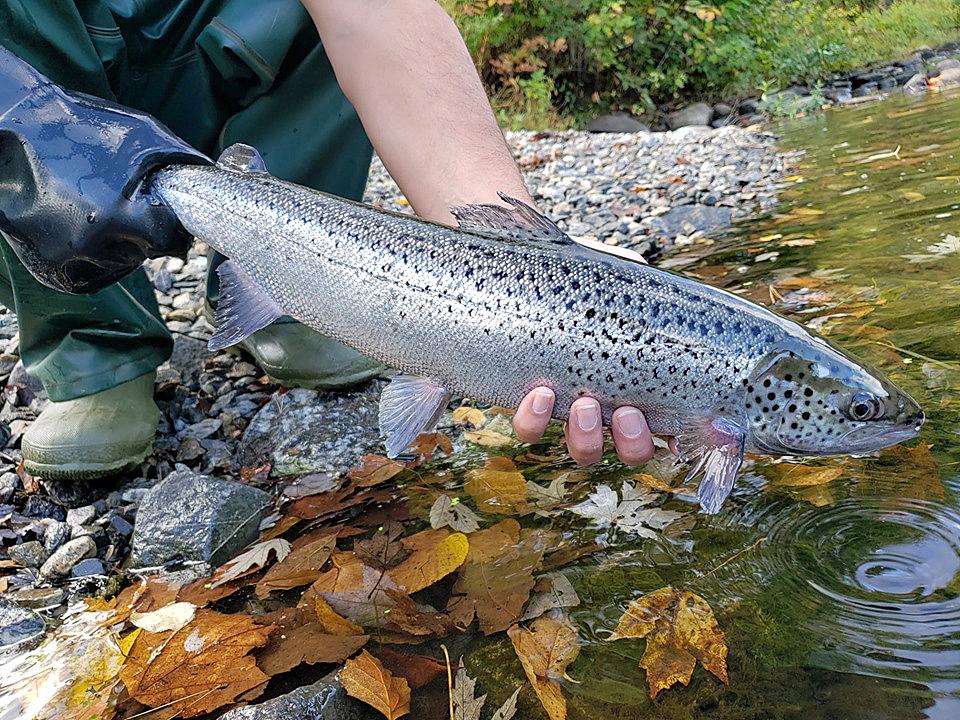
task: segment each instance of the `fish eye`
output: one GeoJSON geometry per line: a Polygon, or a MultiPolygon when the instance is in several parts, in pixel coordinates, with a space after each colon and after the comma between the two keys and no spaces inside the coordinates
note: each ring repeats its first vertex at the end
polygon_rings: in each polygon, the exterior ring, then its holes
{"type": "Polygon", "coordinates": [[[862,391],[854,395],[847,410],[847,413],[851,419],[858,421],[866,421],[875,419],[880,416],[883,410],[883,405],[879,398],[868,392],[862,391]]]}

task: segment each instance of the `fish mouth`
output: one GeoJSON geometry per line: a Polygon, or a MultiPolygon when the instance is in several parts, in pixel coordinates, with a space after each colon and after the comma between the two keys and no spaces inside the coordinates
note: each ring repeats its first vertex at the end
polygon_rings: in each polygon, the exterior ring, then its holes
{"type": "Polygon", "coordinates": [[[829,448],[815,448],[794,446],[778,437],[776,445],[754,438],[754,445],[763,453],[771,455],[788,455],[798,457],[808,457],[865,454],[877,451],[916,438],[925,422],[925,416],[922,410],[918,410],[907,418],[889,423],[885,428],[873,423],[867,424],[850,430],[835,439],[829,448]]]}

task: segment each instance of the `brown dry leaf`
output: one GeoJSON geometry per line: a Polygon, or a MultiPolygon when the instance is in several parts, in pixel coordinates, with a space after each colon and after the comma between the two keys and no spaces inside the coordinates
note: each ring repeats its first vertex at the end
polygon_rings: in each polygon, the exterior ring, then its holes
{"type": "Polygon", "coordinates": [[[405,469],[404,465],[381,455],[367,454],[362,457],[359,464],[348,472],[348,476],[356,487],[371,487],[382,483],[396,476],[405,469]]]}
{"type": "Polygon", "coordinates": [[[475,468],[467,473],[464,489],[475,501],[479,510],[493,513],[506,514],[522,513],[528,509],[527,498],[527,487],[523,475],[519,472],[511,459],[504,457],[490,457],[483,468],[475,468]]]}
{"type": "Polygon", "coordinates": [[[277,561],[285,560],[290,551],[291,545],[287,540],[280,538],[258,542],[236,557],[224,564],[222,573],[218,570],[217,576],[211,584],[212,589],[251,573],[266,566],[270,561],[271,555],[275,555],[277,561]]]}
{"type": "Polygon", "coordinates": [[[340,615],[321,597],[312,588],[304,594],[312,602],[317,621],[325,634],[336,635],[363,635],[363,628],[340,615]]]}
{"type": "Polygon", "coordinates": [[[349,620],[362,626],[378,626],[384,623],[383,612],[392,606],[392,602],[385,591],[398,588],[389,576],[364,564],[353,552],[336,552],[331,557],[332,567],[320,576],[308,592],[314,592],[331,606],[333,610],[349,620]]]}
{"type": "Polygon", "coordinates": [[[796,207],[791,212],[792,215],[804,217],[816,217],[825,214],[824,210],[807,207],[796,207]]]}
{"type": "Polygon", "coordinates": [[[487,529],[470,535],[470,550],[454,586],[447,610],[458,626],[467,627],[477,615],[482,630],[486,635],[503,631],[520,618],[535,583],[533,574],[541,562],[546,545],[538,537],[528,536],[521,539],[521,530],[517,520],[507,519],[487,529]]]}
{"type": "Polygon", "coordinates": [[[793,487],[806,487],[822,485],[832,482],[844,474],[844,467],[822,467],[791,463],[784,463],[769,467],[769,471],[772,477],[772,483],[778,486],[793,487]]]}
{"type": "Polygon", "coordinates": [[[417,465],[422,461],[428,461],[432,459],[436,451],[439,450],[447,456],[453,455],[453,447],[451,441],[445,434],[438,432],[422,433],[416,438],[411,447],[412,453],[418,456],[418,460],[407,467],[413,467],[417,465]]]}
{"type": "Polygon", "coordinates": [[[378,647],[372,652],[381,662],[384,667],[395,675],[405,678],[412,689],[417,689],[426,685],[439,675],[444,672],[446,668],[445,664],[431,657],[415,654],[402,653],[387,647],[378,647]]]}
{"type": "Polygon", "coordinates": [[[634,481],[640,486],[659,492],[674,493],[677,489],[661,479],[649,473],[640,473],[633,475],[634,481]]]}
{"type": "Polygon", "coordinates": [[[310,520],[342,511],[363,502],[366,498],[362,493],[353,494],[353,488],[340,489],[303,497],[293,502],[287,511],[290,516],[310,520]]]}
{"type": "Polygon", "coordinates": [[[477,408],[466,406],[457,407],[453,412],[453,421],[458,426],[471,426],[477,429],[481,428],[487,423],[487,418],[483,411],[477,408]]]}
{"type": "MultiPolygon", "coordinates": [[[[900,445],[885,449],[880,454],[880,462],[893,464],[897,469],[897,496],[906,497],[920,499],[946,499],[946,490],[942,480],[939,466],[930,451],[934,445],[922,442],[912,448],[900,445]]],[[[871,495],[877,491],[868,488],[867,490],[871,495]]],[[[867,485],[871,483],[857,483],[867,485]]]]}
{"type": "Polygon", "coordinates": [[[339,678],[347,693],[379,711],[389,720],[394,720],[410,712],[410,689],[406,679],[394,676],[370,653],[365,650],[357,658],[347,661],[339,674],[339,678]]]}
{"type": "Polygon", "coordinates": [[[274,626],[258,626],[250,616],[242,614],[225,615],[210,610],[200,609],[191,623],[175,632],[159,633],[140,632],[119,675],[129,694],[138,701],[149,707],[167,706],[182,717],[196,717],[232,703],[242,694],[249,700],[251,691],[262,690],[269,678],[258,669],[250,651],[265,644],[274,626]]]}
{"type": "Polygon", "coordinates": [[[291,589],[312,583],[319,577],[322,568],[336,547],[338,530],[330,530],[323,533],[311,541],[294,549],[280,562],[272,566],[256,585],[256,593],[258,597],[266,597],[271,591],[291,589]]]}
{"type": "Polygon", "coordinates": [[[395,604],[385,613],[389,628],[415,636],[427,636],[444,637],[454,630],[454,623],[448,615],[431,609],[422,609],[406,594],[397,590],[387,590],[387,594],[395,604]]]}
{"type": "Polygon", "coordinates": [[[402,543],[411,553],[407,559],[388,571],[389,578],[409,595],[432,585],[461,566],[468,555],[469,545],[467,536],[462,533],[450,533],[447,529],[434,530],[430,529],[403,539],[402,543]]]}
{"type": "Polygon", "coordinates": [[[561,610],[554,610],[532,622],[529,631],[516,624],[509,628],[508,633],[528,679],[551,720],[565,720],[567,715],[565,701],[558,681],[564,677],[567,668],[579,655],[580,643],[577,628],[561,610]]]}
{"type": "Polygon", "coordinates": [[[306,608],[285,608],[285,609],[259,617],[258,621],[271,623],[276,626],[268,644],[257,655],[257,664],[262,671],[271,676],[286,672],[301,664],[340,663],[353,655],[369,640],[361,631],[355,635],[328,634],[321,624],[311,619],[310,613],[306,608]]]}
{"type": "Polygon", "coordinates": [[[366,540],[359,540],[354,543],[354,553],[368,565],[378,570],[383,570],[395,566],[409,557],[412,551],[402,543],[401,538],[404,528],[398,522],[388,521],[370,538],[366,540]]]}
{"type": "Polygon", "coordinates": [[[476,431],[464,432],[464,438],[469,441],[484,447],[503,447],[513,444],[513,438],[503,433],[485,427],[476,431]]]}
{"type": "Polygon", "coordinates": [[[647,638],[647,645],[639,666],[646,670],[651,699],[677,682],[688,685],[697,660],[709,671],[724,683],[728,682],[726,661],[727,649],[723,634],[710,607],[703,598],[689,591],[678,591],[668,586],[647,594],[631,602],[621,619],[613,635],[608,640],[631,638],[647,638]]]}

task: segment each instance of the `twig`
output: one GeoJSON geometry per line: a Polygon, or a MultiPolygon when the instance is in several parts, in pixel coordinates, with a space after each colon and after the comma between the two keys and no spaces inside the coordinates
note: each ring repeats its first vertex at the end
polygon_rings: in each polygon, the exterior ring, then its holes
{"type": "Polygon", "coordinates": [[[742,555],[754,549],[762,543],[767,540],[767,536],[763,536],[750,546],[739,551],[705,574],[703,577],[707,577],[715,573],[738,558],[742,555]]]}
{"type": "Polygon", "coordinates": [[[445,656],[446,661],[446,665],[448,685],[448,694],[449,706],[450,720],[455,720],[454,716],[453,687],[451,665],[449,654],[446,645],[441,642],[441,647],[445,656]]]}

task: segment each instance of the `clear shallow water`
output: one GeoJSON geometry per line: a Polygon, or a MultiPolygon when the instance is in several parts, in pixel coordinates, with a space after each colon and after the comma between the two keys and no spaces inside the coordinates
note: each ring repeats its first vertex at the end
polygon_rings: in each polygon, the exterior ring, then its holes
{"type": "MultiPolygon", "coordinates": [[[[783,127],[785,148],[806,150],[785,186],[777,213],[736,228],[729,236],[667,257],[664,264],[744,295],[808,324],[889,374],[919,400],[929,417],[919,441],[874,458],[824,460],[814,465],[843,469],[833,481],[815,484],[790,475],[783,464],[756,457],[747,468],[725,510],[717,517],[692,516],[660,541],[625,546],[621,537],[566,567],[584,602],[571,612],[588,644],[570,672],[581,684],[566,684],[571,718],[925,718],[960,719],[960,239],[960,144],[960,97],[940,96],[917,101],[900,98],[792,122],[783,127]],[[731,683],[726,688],[698,668],[688,689],[678,686],[650,702],[638,663],[644,641],[605,643],[629,599],[667,584],[698,592],[713,606],[727,634],[731,683]]],[[[510,645],[494,639],[474,652],[473,667],[491,683],[514,687],[510,645]]],[[[610,468],[593,471],[588,481],[618,487],[623,472],[610,468]]],[[[674,499],[667,508],[690,510],[674,499]]]]}

